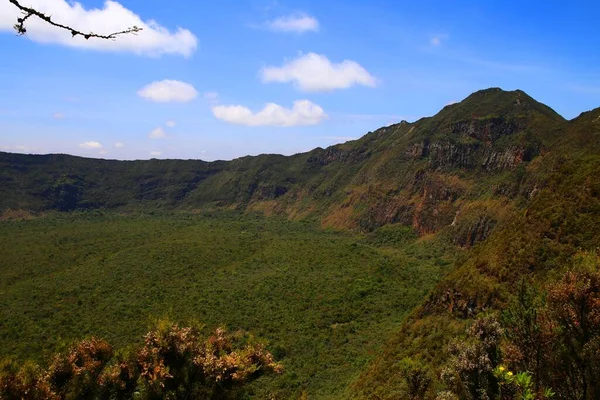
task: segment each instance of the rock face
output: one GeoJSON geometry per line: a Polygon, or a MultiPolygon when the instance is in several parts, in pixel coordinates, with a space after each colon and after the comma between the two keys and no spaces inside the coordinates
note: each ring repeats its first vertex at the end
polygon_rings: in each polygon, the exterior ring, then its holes
{"type": "Polygon", "coordinates": [[[454,288],[448,288],[440,292],[436,292],[432,293],[421,309],[421,315],[442,312],[451,314],[458,318],[464,319],[472,317],[481,311],[489,307],[492,301],[491,298],[478,299],[480,298],[465,295],[454,288]]]}
{"type": "Polygon", "coordinates": [[[525,126],[525,122],[518,120],[508,120],[502,117],[494,117],[481,120],[461,121],[452,124],[445,137],[435,140],[427,139],[408,145],[405,155],[413,159],[428,159],[432,167],[438,170],[447,170],[455,168],[466,169],[480,168],[487,171],[513,169],[524,161],[529,161],[533,155],[531,149],[516,145],[498,145],[497,141],[503,137],[512,135],[522,132],[525,126]]]}
{"type": "Polygon", "coordinates": [[[455,233],[455,243],[461,247],[466,248],[472,247],[476,244],[485,240],[489,235],[495,226],[497,222],[496,220],[487,216],[481,216],[473,222],[467,224],[459,229],[455,233]]]}
{"type": "Polygon", "coordinates": [[[464,188],[459,179],[448,179],[443,175],[436,173],[423,173],[415,175],[414,180],[407,192],[382,194],[373,191],[365,193],[359,200],[359,204],[369,204],[368,209],[360,216],[359,225],[362,230],[372,230],[384,225],[398,223],[408,226],[412,226],[419,234],[424,235],[437,232],[444,227],[450,225],[457,212],[457,207],[456,203],[464,193],[464,188]]]}
{"type": "Polygon", "coordinates": [[[468,121],[460,121],[452,124],[451,129],[452,134],[466,137],[470,137],[486,143],[493,143],[501,137],[514,134],[524,129],[526,125],[525,121],[516,119],[517,120],[510,120],[506,118],[498,116],[493,117],[478,119],[475,118],[468,121]]]}
{"type": "Polygon", "coordinates": [[[479,147],[479,144],[475,144],[471,145],[467,144],[458,144],[447,142],[438,141],[438,142],[431,143],[427,151],[430,162],[435,169],[444,170],[455,168],[460,168],[465,169],[474,168],[476,164],[476,158],[475,156],[479,147]]]}
{"type": "Polygon", "coordinates": [[[307,162],[321,165],[322,166],[328,165],[335,162],[350,163],[360,162],[360,161],[364,160],[370,156],[370,152],[367,148],[363,147],[344,149],[337,147],[331,147],[321,151],[319,154],[316,154],[308,158],[307,162]]]}
{"type": "Polygon", "coordinates": [[[414,210],[411,223],[413,227],[419,234],[424,235],[437,232],[445,226],[450,225],[456,213],[457,208],[456,201],[461,195],[463,191],[459,186],[451,185],[435,176],[433,179],[429,179],[423,189],[419,200],[414,210]]]}
{"type": "Polygon", "coordinates": [[[279,185],[262,185],[257,187],[253,194],[254,197],[259,200],[271,200],[276,199],[284,195],[288,192],[289,188],[285,186],[279,185]]]}

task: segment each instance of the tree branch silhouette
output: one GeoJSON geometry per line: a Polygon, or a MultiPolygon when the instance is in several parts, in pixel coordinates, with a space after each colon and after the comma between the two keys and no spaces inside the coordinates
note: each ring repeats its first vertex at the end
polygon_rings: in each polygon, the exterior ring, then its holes
{"type": "Polygon", "coordinates": [[[73,37],[80,35],[87,40],[91,38],[96,38],[110,40],[115,40],[120,35],[138,33],[144,29],[134,26],[121,31],[112,33],[106,35],[98,34],[91,32],[82,32],[69,26],[52,21],[51,17],[33,8],[21,5],[18,0],[8,0],[23,12],[23,16],[18,18],[14,28],[17,31],[18,35],[25,35],[27,31],[25,23],[30,17],[34,16],[39,18],[53,26],[69,31],[73,37]]]}

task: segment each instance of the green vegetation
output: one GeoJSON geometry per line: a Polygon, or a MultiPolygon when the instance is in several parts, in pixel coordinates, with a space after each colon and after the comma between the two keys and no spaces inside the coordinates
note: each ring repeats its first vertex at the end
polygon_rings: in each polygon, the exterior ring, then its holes
{"type": "Polygon", "coordinates": [[[54,351],[65,351],[72,342],[91,336],[103,338],[118,349],[137,343],[156,317],[166,316],[183,322],[197,320],[212,328],[223,325],[230,330],[249,332],[268,341],[268,347],[285,368],[281,377],[265,376],[249,387],[249,393],[261,399],[275,393],[279,398],[298,397],[304,389],[309,396],[341,398],[349,383],[378,351],[406,315],[443,275],[451,261],[439,242],[416,243],[413,236],[407,235],[403,248],[372,247],[370,238],[317,229],[311,224],[233,213],[170,213],[128,216],[111,213],[91,212],[68,214],[53,214],[30,220],[0,222],[0,294],[3,306],[0,312],[0,338],[2,355],[47,362],[54,351]]]}
{"type": "Polygon", "coordinates": [[[55,355],[47,370],[29,362],[20,367],[14,362],[0,363],[0,398],[8,400],[19,399],[66,400],[71,399],[137,399],[148,400],[171,399],[233,399],[242,397],[244,385],[266,373],[281,373],[281,365],[277,364],[264,345],[254,340],[230,334],[219,328],[205,340],[197,327],[182,327],[167,321],[159,321],[156,327],[145,335],[143,345],[135,350],[130,348],[115,355],[112,346],[105,341],[94,338],[84,340],[70,347],[67,352],[55,355]]]}

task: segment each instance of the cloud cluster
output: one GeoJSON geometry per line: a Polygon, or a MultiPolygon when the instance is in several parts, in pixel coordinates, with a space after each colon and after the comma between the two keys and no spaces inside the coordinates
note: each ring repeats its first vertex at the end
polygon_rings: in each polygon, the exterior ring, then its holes
{"type": "Polygon", "coordinates": [[[103,148],[103,145],[100,143],[96,141],[90,141],[82,143],[81,143],[77,146],[80,148],[88,150],[101,149],[103,148]]]}
{"type": "Polygon", "coordinates": [[[0,150],[7,151],[24,151],[28,149],[26,146],[22,145],[9,146],[3,145],[4,146],[0,146],[0,150]]]}
{"type": "Polygon", "coordinates": [[[216,92],[205,92],[203,96],[205,100],[206,101],[210,104],[217,104],[219,101],[219,94],[216,92]]]}
{"type": "Polygon", "coordinates": [[[294,102],[292,109],[287,109],[275,103],[269,103],[261,110],[257,112],[253,112],[248,108],[240,105],[220,106],[215,106],[211,109],[215,117],[228,123],[249,126],[275,126],[286,127],[304,125],[314,125],[319,123],[324,120],[327,116],[323,109],[319,106],[307,100],[299,100],[294,102]]]}
{"type": "MultiPolygon", "coordinates": [[[[53,20],[82,31],[106,34],[137,26],[144,29],[136,35],[125,35],[114,41],[106,40],[87,40],[79,36],[73,38],[69,32],[52,26],[34,17],[27,20],[27,38],[38,43],[57,44],[75,48],[103,51],[134,53],[140,55],[155,56],[173,54],[190,57],[198,46],[198,38],[188,30],[181,28],[170,30],[154,20],[145,20],[115,0],[106,0],[97,8],[86,8],[78,2],[69,0],[28,0],[27,5],[51,16],[53,20]]],[[[263,83],[291,83],[300,90],[308,92],[323,92],[359,86],[375,87],[378,80],[356,61],[346,60],[335,63],[322,54],[308,53],[287,61],[280,66],[267,66],[260,71],[260,77],[263,83]]],[[[216,118],[228,123],[247,126],[270,126],[283,127],[317,125],[329,117],[322,108],[309,100],[296,100],[290,108],[271,102],[258,111],[242,105],[219,105],[219,93],[206,91],[203,96],[216,118]]],[[[140,97],[151,102],[164,103],[187,103],[197,98],[199,93],[193,85],[177,80],[166,79],[152,82],[136,91],[140,97]]],[[[280,17],[264,23],[261,27],[275,32],[294,33],[318,32],[321,26],[316,18],[305,13],[297,13],[280,17]]],[[[0,0],[0,31],[13,32],[13,26],[20,15],[19,10],[7,1],[0,0]]],[[[167,132],[176,125],[175,121],[166,121],[164,126],[153,129],[147,136],[151,139],[169,139],[167,132]]],[[[81,149],[107,155],[107,149],[98,141],[86,141],[77,145],[81,149]]],[[[125,147],[124,142],[115,142],[112,147],[119,150],[125,147]]],[[[432,38],[431,45],[438,45],[444,36],[432,38]]],[[[57,120],[65,118],[64,113],[58,112],[51,116],[57,120]]],[[[152,151],[149,156],[161,156],[161,151],[152,151]]]]}
{"type": "Polygon", "coordinates": [[[164,139],[168,138],[167,134],[166,133],[162,127],[157,127],[150,132],[148,136],[151,139],[164,139]]]}
{"type": "Polygon", "coordinates": [[[137,92],[139,96],[149,101],[165,103],[168,102],[188,102],[194,100],[198,95],[197,90],[191,85],[182,81],[172,80],[162,80],[153,82],[145,86],[137,92]]]}
{"type": "Polygon", "coordinates": [[[448,39],[449,35],[445,34],[437,34],[430,37],[430,45],[435,47],[439,46],[448,39]]]}
{"type": "MultiPolygon", "coordinates": [[[[128,52],[141,55],[158,56],[165,54],[177,54],[188,57],[197,49],[198,39],[189,30],[181,28],[172,31],[160,25],[154,20],[143,21],[139,16],[116,1],[109,0],[105,1],[102,8],[94,9],[85,9],[80,3],[63,0],[27,0],[25,5],[32,7],[49,16],[55,21],[74,28],[84,32],[93,32],[99,34],[107,34],[124,30],[135,25],[144,30],[135,35],[122,35],[118,40],[86,40],[82,37],[72,37],[68,31],[57,28],[35,17],[29,18],[26,23],[27,37],[35,42],[60,44],[71,47],[116,52],[128,52]]],[[[8,1],[0,1],[0,31],[14,31],[13,26],[21,15],[20,11],[8,1]]]]}
{"type": "MultiPolygon", "coordinates": [[[[148,134],[148,138],[153,139],[166,139],[170,138],[167,134],[167,132],[162,128],[164,127],[158,127],[154,129],[148,134]]],[[[176,126],[176,122],[172,120],[169,120],[165,122],[165,126],[169,128],[172,128],[176,126]]]]}
{"type": "Polygon", "coordinates": [[[375,87],[377,83],[376,79],[364,68],[355,61],[345,60],[336,64],[331,62],[326,56],[313,53],[308,53],[286,63],[280,67],[267,67],[262,69],[260,73],[262,81],[266,83],[275,82],[283,83],[292,82],[300,89],[307,92],[330,91],[336,89],[344,89],[356,85],[375,87]]]}
{"type": "Polygon", "coordinates": [[[280,32],[289,32],[302,33],[311,31],[315,32],[319,30],[319,24],[318,20],[311,16],[301,13],[303,14],[296,14],[288,16],[283,16],[266,23],[267,28],[273,31],[280,32]]]}

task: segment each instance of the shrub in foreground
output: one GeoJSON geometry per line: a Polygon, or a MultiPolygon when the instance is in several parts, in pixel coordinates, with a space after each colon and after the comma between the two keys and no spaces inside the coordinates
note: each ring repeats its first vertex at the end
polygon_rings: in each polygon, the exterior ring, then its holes
{"type": "Polygon", "coordinates": [[[267,372],[280,373],[282,368],[272,357],[263,344],[250,338],[231,335],[219,328],[209,338],[203,338],[198,329],[162,321],[144,336],[144,343],[140,348],[115,354],[111,346],[105,341],[94,338],[84,340],[74,345],[65,353],[56,355],[46,370],[30,362],[20,366],[11,360],[0,363],[0,400],[27,399],[61,400],[80,399],[225,399],[235,395],[247,383],[267,372]]]}

